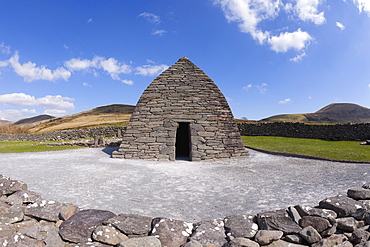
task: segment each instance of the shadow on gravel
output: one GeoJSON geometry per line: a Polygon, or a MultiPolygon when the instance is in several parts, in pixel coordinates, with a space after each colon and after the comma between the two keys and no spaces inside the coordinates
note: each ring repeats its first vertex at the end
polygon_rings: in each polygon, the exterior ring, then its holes
{"type": "Polygon", "coordinates": [[[102,151],[107,154],[111,156],[113,152],[118,150],[120,148],[118,147],[107,147],[109,148],[104,148],[102,151]]]}

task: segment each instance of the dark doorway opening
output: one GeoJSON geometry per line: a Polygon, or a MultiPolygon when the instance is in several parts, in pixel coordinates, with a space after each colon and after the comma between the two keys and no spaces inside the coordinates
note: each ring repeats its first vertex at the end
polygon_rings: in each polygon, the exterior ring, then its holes
{"type": "Polygon", "coordinates": [[[175,146],[176,152],[176,160],[191,160],[190,153],[191,149],[191,145],[190,130],[189,123],[179,122],[177,127],[176,138],[176,142],[175,146]]]}

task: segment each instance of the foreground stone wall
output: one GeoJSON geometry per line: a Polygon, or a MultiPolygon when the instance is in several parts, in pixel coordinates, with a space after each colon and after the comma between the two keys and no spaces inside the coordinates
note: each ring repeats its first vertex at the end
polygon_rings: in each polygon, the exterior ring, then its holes
{"type": "Polygon", "coordinates": [[[99,127],[87,129],[82,129],[64,130],[52,132],[45,133],[23,134],[0,134],[0,141],[42,141],[54,141],[71,140],[75,140],[83,138],[92,138],[98,136],[110,137],[121,138],[123,133],[126,129],[126,125],[122,127],[99,127]]]}
{"type": "Polygon", "coordinates": [[[307,138],[315,139],[332,140],[366,140],[370,139],[370,123],[362,124],[346,124],[324,125],[318,125],[298,123],[281,122],[269,123],[265,123],[262,122],[258,123],[238,123],[239,130],[242,136],[279,136],[284,137],[307,138]]]}
{"type": "Polygon", "coordinates": [[[117,215],[109,211],[90,209],[81,210],[75,205],[43,199],[39,194],[28,190],[27,184],[0,175],[0,245],[12,247],[41,247],[45,246],[62,247],[107,247],[111,246],[126,247],[159,247],[163,246],[174,247],[212,247],[257,247],[261,246],[278,247],[298,247],[302,246],[323,247],[332,247],[336,246],[349,247],[370,247],[370,183],[359,187],[349,189],[346,195],[340,195],[324,199],[314,208],[306,206],[298,205],[279,210],[260,213],[256,215],[232,215],[228,217],[194,223],[189,223],[179,220],[127,214],[121,214],[117,215]]]}

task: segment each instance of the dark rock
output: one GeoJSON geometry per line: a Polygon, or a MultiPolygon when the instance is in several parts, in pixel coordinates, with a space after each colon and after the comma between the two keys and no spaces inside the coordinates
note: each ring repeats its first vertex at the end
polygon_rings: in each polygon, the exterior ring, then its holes
{"type": "Polygon", "coordinates": [[[121,231],[127,235],[147,235],[151,230],[151,225],[153,218],[145,216],[143,216],[132,214],[119,214],[119,215],[108,220],[104,222],[104,224],[113,226],[121,231]]]}
{"type": "Polygon", "coordinates": [[[0,195],[9,195],[15,192],[22,190],[27,190],[27,184],[26,184],[23,182],[15,180],[4,179],[0,179],[0,195]]]}
{"type": "Polygon", "coordinates": [[[281,209],[281,210],[265,212],[257,215],[257,222],[261,230],[276,230],[283,231],[285,235],[286,234],[299,233],[299,232],[302,228],[296,223],[293,220],[285,209],[281,209]]]}
{"type": "Polygon", "coordinates": [[[251,240],[247,238],[235,238],[229,242],[229,247],[259,247],[260,245],[258,243],[251,240]]]}
{"type": "Polygon", "coordinates": [[[318,242],[323,239],[322,238],[321,236],[316,230],[316,229],[311,226],[306,226],[308,227],[303,228],[299,233],[302,238],[306,240],[309,244],[312,244],[318,242]]]}
{"type": "Polygon", "coordinates": [[[283,233],[282,231],[270,230],[259,230],[255,236],[255,240],[258,244],[265,245],[272,243],[274,241],[281,239],[282,235],[283,237],[283,233]]]}
{"type": "Polygon", "coordinates": [[[337,214],[335,211],[328,209],[317,208],[313,208],[308,206],[297,205],[295,207],[301,216],[316,216],[328,219],[333,218],[337,218],[337,214]]]}
{"type": "Polygon", "coordinates": [[[290,234],[292,235],[287,235],[284,237],[284,241],[285,240],[292,243],[301,244],[305,243],[305,240],[298,234],[290,234]]]}
{"type": "Polygon", "coordinates": [[[303,216],[299,223],[302,228],[304,228],[308,226],[311,226],[320,233],[332,226],[328,220],[324,218],[316,216],[303,216]]]}
{"type": "Polygon", "coordinates": [[[347,191],[347,195],[352,198],[356,200],[366,200],[370,199],[370,189],[366,189],[362,187],[354,187],[356,188],[351,188],[347,191]]]}
{"type": "Polygon", "coordinates": [[[42,199],[41,195],[38,194],[34,192],[26,190],[21,190],[16,192],[11,195],[6,199],[6,203],[10,204],[11,205],[20,205],[25,204],[34,203],[41,200],[42,199]]]}
{"type": "Polygon", "coordinates": [[[366,184],[362,185],[362,188],[366,189],[370,189],[370,183],[364,183],[366,184]]]}
{"type": "Polygon", "coordinates": [[[92,209],[87,210],[83,210],[78,212],[71,217],[67,220],[62,223],[60,227],[59,233],[64,240],[76,243],[90,241],[92,233],[96,227],[101,226],[103,222],[104,222],[111,218],[116,216],[115,214],[109,211],[98,210],[92,209]]]}
{"type": "Polygon", "coordinates": [[[108,226],[98,226],[94,231],[92,235],[93,240],[104,243],[110,245],[116,245],[120,243],[121,242],[128,240],[128,237],[119,231],[112,227],[108,226]]]}
{"type": "Polygon", "coordinates": [[[287,242],[283,240],[279,240],[275,241],[268,245],[264,246],[265,247],[304,247],[308,245],[305,245],[296,244],[288,242],[287,242]]]}
{"type": "Polygon", "coordinates": [[[161,247],[161,243],[158,238],[157,238],[153,236],[147,236],[149,237],[132,238],[126,241],[124,241],[118,244],[117,247],[161,247]]]}
{"type": "Polygon", "coordinates": [[[362,229],[356,229],[352,234],[350,238],[349,239],[352,243],[357,244],[364,242],[363,243],[368,241],[370,237],[370,232],[366,231],[362,229]]]}
{"type": "Polygon", "coordinates": [[[193,240],[197,241],[203,245],[209,245],[222,246],[227,243],[226,238],[224,226],[224,223],[222,219],[216,219],[212,221],[204,221],[199,223],[195,225],[195,230],[189,240],[193,240]]]}
{"type": "Polygon", "coordinates": [[[350,216],[360,220],[364,218],[364,215],[366,211],[367,210],[365,205],[360,202],[348,197],[341,195],[339,195],[334,197],[323,199],[325,200],[320,201],[319,206],[322,208],[330,209],[335,211],[338,215],[338,217],[346,217],[350,216]]]}
{"type": "Polygon", "coordinates": [[[258,230],[258,226],[254,221],[255,216],[241,215],[231,215],[233,216],[229,216],[224,219],[225,224],[225,228],[227,235],[227,236],[231,236],[235,238],[253,238],[257,232],[258,230]]]}
{"type": "Polygon", "coordinates": [[[288,212],[289,212],[291,217],[294,221],[294,223],[295,221],[298,225],[301,218],[301,215],[300,214],[296,208],[291,206],[291,207],[288,208],[288,212]]]}
{"type": "Polygon", "coordinates": [[[193,225],[187,223],[183,221],[164,218],[155,218],[152,223],[153,227],[151,235],[158,237],[163,247],[164,246],[180,246],[186,243],[187,239],[192,233],[193,225]]]}
{"type": "Polygon", "coordinates": [[[0,238],[0,246],[15,247],[44,247],[44,245],[43,241],[30,238],[24,235],[18,233],[13,235],[0,238]]]}
{"type": "Polygon", "coordinates": [[[346,217],[342,218],[338,218],[337,221],[338,225],[337,228],[346,232],[352,232],[357,229],[358,223],[353,217],[346,217]]]}
{"type": "Polygon", "coordinates": [[[47,200],[43,200],[38,202],[37,202],[30,205],[25,208],[25,215],[32,217],[43,219],[49,221],[57,222],[59,219],[60,213],[62,210],[66,205],[67,204],[60,203],[55,201],[47,200]]]}
{"type": "Polygon", "coordinates": [[[332,247],[336,245],[338,245],[348,240],[348,239],[345,235],[341,234],[335,234],[331,236],[311,245],[311,247],[332,247]]]}

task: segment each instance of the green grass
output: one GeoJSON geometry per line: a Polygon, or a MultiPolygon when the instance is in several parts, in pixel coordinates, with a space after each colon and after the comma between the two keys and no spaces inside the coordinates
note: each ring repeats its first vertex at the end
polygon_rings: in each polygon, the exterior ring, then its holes
{"type": "Polygon", "coordinates": [[[72,146],[61,146],[51,147],[45,145],[48,143],[53,143],[51,142],[41,142],[43,143],[37,142],[10,142],[0,141],[0,153],[14,153],[31,152],[52,151],[64,150],[71,149],[81,148],[82,147],[72,146]]]}
{"type": "Polygon", "coordinates": [[[359,145],[360,141],[328,141],[313,139],[292,138],[264,136],[241,136],[245,146],[261,150],[273,152],[308,156],[336,160],[347,161],[370,162],[370,145],[359,145]]]}

